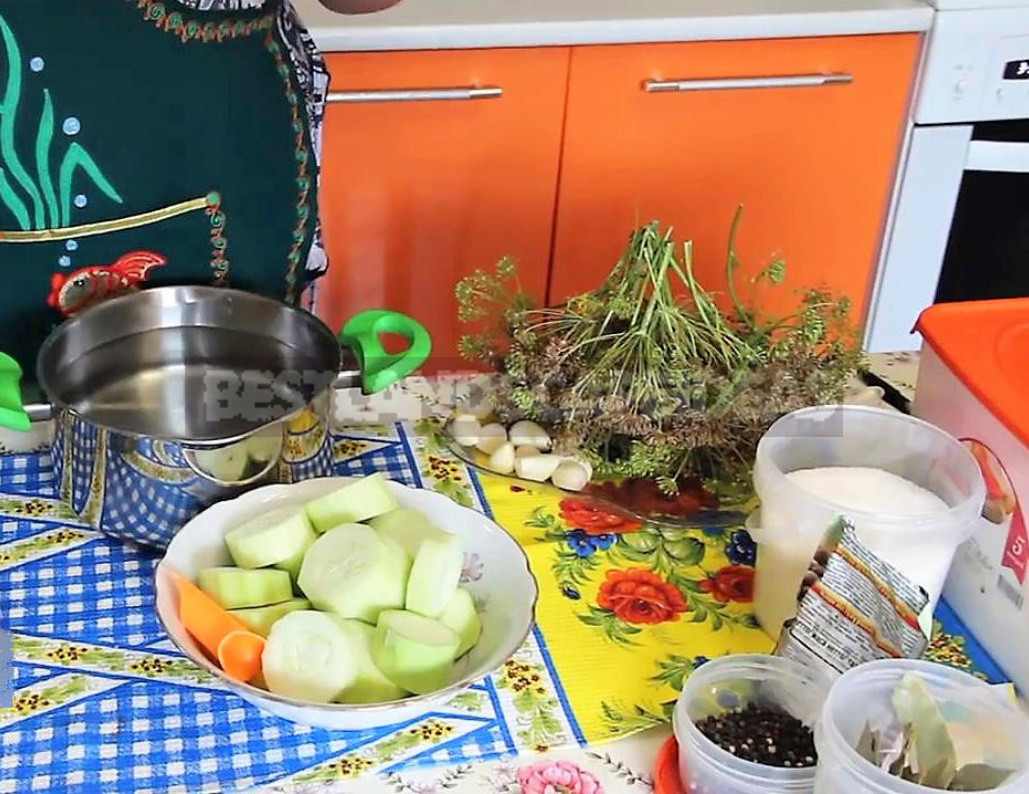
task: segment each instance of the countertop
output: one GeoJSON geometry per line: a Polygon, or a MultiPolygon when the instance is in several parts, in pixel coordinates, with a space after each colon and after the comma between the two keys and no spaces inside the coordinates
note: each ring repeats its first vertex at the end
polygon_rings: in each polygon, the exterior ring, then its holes
{"type": "Polygon", "coordinates": [[[327,52],[536,46],[770,38],[924,31],[930,29],[934,11],[922,0],[694,0],[405,0],[392,8],[368,15],[344,15],[327,10],[318,0],[292,0],[318,45],[327,52]]]}

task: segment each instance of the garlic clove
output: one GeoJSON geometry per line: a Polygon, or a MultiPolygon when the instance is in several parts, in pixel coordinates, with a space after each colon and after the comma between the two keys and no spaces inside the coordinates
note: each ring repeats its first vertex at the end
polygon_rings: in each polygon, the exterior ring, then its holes
{"type": "Polygon", "coordinates": [[[496,423],[492,423],[481,427],[475,444],[476,448],[487,455],[491,455],[500,447],[508,441],[507,432],[503,425],[496,423]]]}
{"type": "Polygon", "coordinates": [[[593,479],[593,464],[589,461],[583,458],[577,458],[574,456],[565,456],[561,463],[576,463],[584,469],[586,469],[586,475],[587,481],[593,479]]]}
{"type": "Polygon", "coordinates": [[[496,449],[489,458],[489,468],[494,471],[501,474],[509,474],[514,471],[515,463],[515,448],[512,443],[506,442],[496,449]]]}
{"type": "Polygon", "coordinates": [[[589,464],[572,458],[564,458],[551,477],[551,481],[555,486],[564,490],[575,491],[581,491],[590,480],[591,472],[588,468],[589,464]]]}
{"type": "Polygon", "coordinates": [[[550,449],[551,441],[549,434],[537,423],[527,420],[521,420],[511,427],[509,433],[510,439],[518,446],[530,446],[540,449],[550,449]]]}
{"type": "Polygon", "coordinates": [[[516,458],[536,455],[540,454],[540,450],[533,446],[516,446],[515,453],[516,458]]]}
{"type": "Polygon", "coordinates": [[[478,419],[471,415],[462,413],[457,415],[452,421],[450,425],[450,434],[459,445],[466,447],[471,447],[476,445],[479,439],[482,429],[478,419]]]}
{"type": "Polygon", "coordinates": [[[520,478],[538,482],[543,482],[549,479],[561,463],[561,456],[538,453],[540,454],[516,457],[514,463],[515,472],[520,478]]]}

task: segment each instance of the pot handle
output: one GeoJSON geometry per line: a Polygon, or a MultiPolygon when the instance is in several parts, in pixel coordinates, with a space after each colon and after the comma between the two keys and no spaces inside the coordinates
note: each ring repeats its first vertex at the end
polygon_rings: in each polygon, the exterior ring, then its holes
{"type": "Polygon", "coordinates": [[[383,310],[371,310],[356,315],[347,322],[339,335],[340,342],[353,349],[359,360],[364,394],[370,394],[380,392],[411,373],[426,361],[432,350],[431,338],[427,330],[421,323],[401,313],[383,310]],[[396,354],[387,353],[378,337],[383,333],[394,333],[405,337],[411,345],[404,352],[396,354]]]}
{"type": "Polygon", "coordinates": [[[11,430],[22,431],[28,431],[31,427],[31,420],[23,405],[20,383],[23,372],[21,367],[15,359],[4,353],[0,352],[0,426],[11,430]]]}

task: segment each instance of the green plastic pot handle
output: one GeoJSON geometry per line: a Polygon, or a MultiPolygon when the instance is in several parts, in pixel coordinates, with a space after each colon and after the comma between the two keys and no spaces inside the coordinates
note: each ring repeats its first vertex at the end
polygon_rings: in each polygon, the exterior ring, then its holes
{"type": "Polygon", "coordinates": [[[432,350],[431,338],[424,326],[408,316],[395,312],[383,310],[371,310],[359,314],[350,319],[339,334],[340,342],[352,348],[358,356],[361,367],[363,389],[366,394],[379,392],[405,377],[426,361],[432,350]],[[379,336],[384,333],[392,333],[404,336],[411,345],[405,352],[390,355],[382,346],[379,336]]]}
{"type": "Polygon", "coordinates": [[[10,356],[0,352],[0,426],[9,429],[19,431],[28,431],[31,427],[31,421],[28,413],[24,410],[20,384],[22,374],[22,369],[18,362],[10,356]]]}

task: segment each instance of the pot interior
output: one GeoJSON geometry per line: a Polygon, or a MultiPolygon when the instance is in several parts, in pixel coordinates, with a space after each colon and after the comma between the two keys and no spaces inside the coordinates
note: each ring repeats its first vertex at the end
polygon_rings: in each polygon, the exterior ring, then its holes
{"type": "Polygon", "coordinates": [[[52,402],[94,423],[118,431],[201,446],[231,442],[303,408],[330,385],[340,371],[342,352],[331,330],[313,315],[260,296],[228,289],[209,287],[158,287],[109,300],[89,309],[60,326],[43,345],[38,359],[38,380],[52,402]]]}

